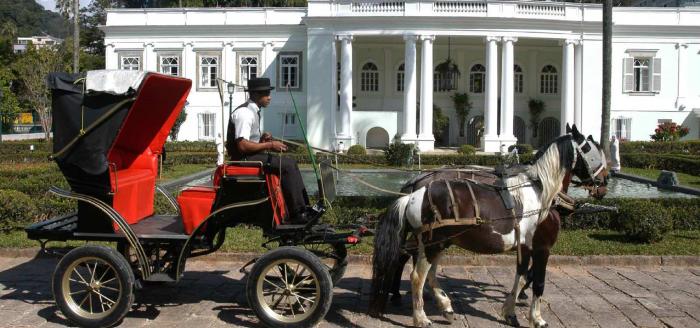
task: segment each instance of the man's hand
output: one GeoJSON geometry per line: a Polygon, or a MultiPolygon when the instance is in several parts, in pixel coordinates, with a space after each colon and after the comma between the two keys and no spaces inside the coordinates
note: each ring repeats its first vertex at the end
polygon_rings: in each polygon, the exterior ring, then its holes
{"type": "Polygon", "coordinates": [[[284,143],[277,141],[269,141],[270,145],[270,150],[272,150],[278,152],[282,152],[287,151],[287,147],[284,143]]]}
{"type": "Polygon", "coordinates": [[[261,143],[265,142],[269,142],[272,141],[272,135],[268,132],[264,132],[261,137],[259,141],[261,143]]]}

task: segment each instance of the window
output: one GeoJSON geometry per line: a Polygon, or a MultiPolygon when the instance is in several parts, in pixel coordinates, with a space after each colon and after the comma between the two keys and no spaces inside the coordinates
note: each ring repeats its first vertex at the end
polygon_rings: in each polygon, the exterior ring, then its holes
{"type": "Polygon", "coordinates": [[[613,135],[615,135],[618,140],[622,141],[626,140],[630,140],[631,136],[631,118],[620,117],[618,118],[614,118],[612,121],[611,127],[613,131],[613,135]]]}
{"type": "Polygon", "coordinates": [[[453,90],[457,90],[458,86],[459,76],[458,74],[453,74],[450,82],[450,76],[442,73],[435,68],[433,76],[433,92],[444,92],[453,90]],[[452,85],[453,89],[448,88],[452,85]]]}
{"type": "Polygon", "coordinates": [[[485,74],[486,70],[484,66],[480,64],[476,64],[471,67],[470,74],[469,91],[472,93],[484,93],[484,88],[485,74]]]}
{"type": "Polygon", "coordinates": [[[542,68],[541,72],[540,81],[540,93],[545,94],[558,94],[558,75],[557,71],[555,67],[551,65],[547,65],[542,68]]]}
{"type": "Polygon", "coordinates": [[[239,55],[239,85],[246,86],[249,79],[258,78],[258,55],[239,55]]]}
{"type": "Polygon", "coordinates": [[[517,93],[523,93],[523,73],[522,68],[518,65],[514,65],[514,92],[517,93]]]}
{"type": "Polygon", "coordinates": [[[404,90],[405,69],[405,64],[403,63],[398,67],[396,75],[396,91],[401,92],[405,91],[404,90]]]}
{"type": "Polygon", "coordinates": [[[213,140],[215,136],[216,118],[216,113],[200,113],[198,116],[199,120],[198,124],[199,136],[198,136],[200,140],[213,140]]]}
{"type": "Polygon", "coordinates": [[[198,61],[199,67],[199,81],[198,88],[216,88],[217,84],[217,80],[219,72],[219,55],[211,55],[201,54],[198,61]]]}
{"type": "Polygon", "coordinates": [[[639,55],[623,59],[623,88],[624,88],[623,92],[643,92],[647,93],[652,92],[659,92],[661,84],[661,58],[653,58],[653,53],[647,54],[645,55],[639,55]]]}
{"type": "Polygon", "coordinates": [[[164,74],[175,76],[179,76],[180,74],[179,64],[180,62],[179,56],[169,55],[160,56],[160,72],[164,74]]]}
{"type": "Polygon", "coordinates": [[[278,60],[279,69],[279,73],[278,78],[280,88],[285,88],[288,84],[290,89],[299,89],[301,86],[301,72],[300,68],[301,60],[301,53],[280,53],[278,60]]]}
{"type": "Polygon", "coordinates": [[[379,74],[377,66],[373,63],[369,62],[362,66],[361,75],[361,79],[360,90],[367,92],[374,92],[379,91],[379,74]]]}
{"type": "Polygon", "coordinates": [[[125,55],[120,57],[120,69],[125,70],[140,70],[140,56],[129,55],[125,55]]]}

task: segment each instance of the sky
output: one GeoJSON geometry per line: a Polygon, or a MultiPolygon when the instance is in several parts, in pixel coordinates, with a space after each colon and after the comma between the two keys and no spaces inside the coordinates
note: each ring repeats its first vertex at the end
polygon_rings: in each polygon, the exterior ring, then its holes
{"type": "MultiPolygon", "coordinates": [[[[35,0],[38,4],[42,5],[44,8],[49,10],[56,11],[55,6],[55,4],[56,0],[35,0]]],[[[81,7],[84,7],[88,5],[91,1],[92,0],[80,0],[81,7]]]]}

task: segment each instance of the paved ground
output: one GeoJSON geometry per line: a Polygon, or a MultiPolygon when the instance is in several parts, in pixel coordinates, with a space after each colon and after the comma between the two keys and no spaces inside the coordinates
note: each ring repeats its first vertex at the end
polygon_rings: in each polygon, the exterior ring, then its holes
{"type": "MultiPolygon", "coordinates": [[[[700,268],[656,267],[635,268],[629,267],[592,267],[568,266],[559,268],[549,267],[543,315],[551,327],[700,327],[700,268]]],[[[177,284],[157,286],[138,292],[134,308],[123,322],[122,327],[158,326],[177,327],[259,326],[246,304],[244,290],[245,279],[238,272],[239,262],[192,261],[188,263],[185,278],[177,284]]],[[[0,326],[51,327],[69,324],[54,306],[50,289],[50,277],[57,260],[50,258],[0,258],[0,326]]],[[[451,327],[505,327],[497,314],[513,275],[513,267],[469,267],[449,266],[440,271],[441,282],[452,299],[459,317],[451,327]]],[[[370,267],[352,264],[345,278],[335,290],[333,306],[321,327],[387,327],[408,325],[412,322],[408,295],[404,297],[406,305],[400,308],[390,307],[390,313],[382,321],[365,316],[370,267]]],[[[426,295],[426,311],[438,327],[448,324],[439,314],[430,297],[426,295]]],[[[519,304],[518,315],[521,324],[526,324],[527,305],[519,304]]]]}

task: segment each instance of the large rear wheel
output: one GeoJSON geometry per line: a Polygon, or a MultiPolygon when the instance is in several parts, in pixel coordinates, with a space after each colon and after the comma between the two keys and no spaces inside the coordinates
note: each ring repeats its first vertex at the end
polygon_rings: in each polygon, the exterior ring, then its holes
{"type": "Polygon", "coordinates": [[[332,300],[332,281],[328,270],[316,255],[299,247],[280,247],[266,253],[256,261],[250,273],[246,287],[247,298],[251,308],[264,325],[270,327],[313,327],[324,318],[330,307],[332,300]]]}
{"type": "Polygon", "coordinates": [[[55,300],[58,307],[67,318],[82,327],[110,327],[119,322],[128,312],[133,302],[134,297],[133,292],[134,276],[128,263],[124,257],[115,250],[109,247],[89,245],[73,249],[60,260],[53,275],[52,287],[55,300]]]}

